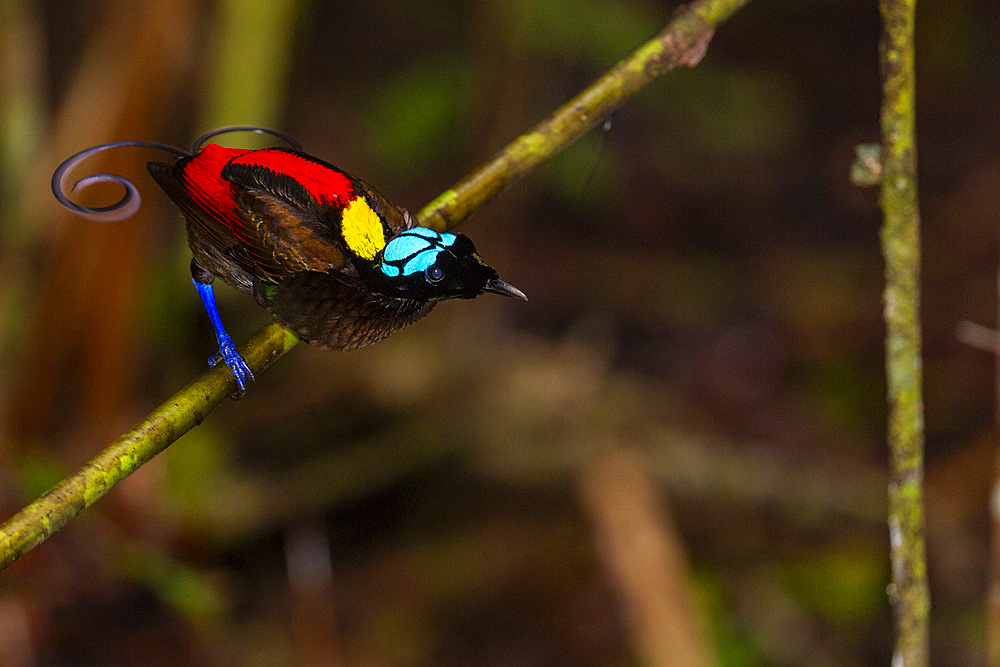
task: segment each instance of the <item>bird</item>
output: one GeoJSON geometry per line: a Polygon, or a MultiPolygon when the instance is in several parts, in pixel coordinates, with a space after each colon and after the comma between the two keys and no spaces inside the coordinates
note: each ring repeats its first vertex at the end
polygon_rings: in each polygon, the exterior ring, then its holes
{"type": "Polygon", "coordinates": [[[486,292],[527,300],[525,294],[505,281],[480,257],[469,237],[418,225],[406,209],[395,205],[371,185],[321,159],[303,152],[297,142],[274,129],[240,126],[210,131],[195,141],[191,151],[155,142],[131,141],[109,142],[80,151],[63,162],[53,174],[52,189],[58,201],[82,216],[102,220],[119,220],[137,211],[140,200],[136,186],[122,176],[104,173],[80,179],[71,189],[110,179],[125,186],[126,194],[116,205],[94,208],[71,202],[64,188],[69,169],[96,152],[124,146],[143,146],[167,150],[178,156],[173,162],[148,161],[147,170],[185,217],[193,281],[211,321],[219,350],[208,360],[212,367],[223,361],[233,372],[240,397],[255,378],[222,323],[212,285],[216,278],[251,296],[279,323],[308,343],[330,350],[350,350],[370,345],[422,318],[442,299],[474,298],[486,292]],[[225,132],[248,131],[277,136],[290,145],[259,149],[234,148],[206,142],[225,132]]]}

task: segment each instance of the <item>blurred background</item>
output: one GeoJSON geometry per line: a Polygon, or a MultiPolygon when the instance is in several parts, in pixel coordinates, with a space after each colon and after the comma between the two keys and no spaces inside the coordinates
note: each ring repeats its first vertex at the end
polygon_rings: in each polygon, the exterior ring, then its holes
{"type": "MultiPolygon", "coordinates": [[[[859,189],[848,180],[855,144],[878,141],[878,12],[872,2],[756,0],[721,27],[699,67],[672,72],[615,113],[606,132],[595,131],[474,215],[461,229],[504,278],[529,294],[527,303],[491,297],[441,304],[430,317],[370,348],[341,354],[299,346],[259,378],[245,398],[227,404],[0,577],[0,664],[601,665],[661,664],[814,665],[887,664],[892,648],[885,513],[886,457],[877,189],[859,189]]],[[[662,28],[678,5],[654,0],[11,1],[0,6],[0,505],[5,518],[74,470],[204,369],[215,339],[190,280],[183,222],[141,166],[163,154],[126,148],[87,162],[86,173],[109,170],[134,178],[146,200],[138,216],[115,225],[86,222],[60,209],[47,188],[54,166],[78,149],[109,140],[143,139],[185,146],[203,132],[229,123],[275,126],[298,138],[306,150],[364,178],[399,204],[415,211],[662,28]]],[[[987,499],[996,467],[994,356],[955,338],[958,322],[995,323],[1000,164],[997,6],[987,0],[921,0],[918,17],[918,128],[922,224],[928,523],[934,661],[939,665],[983,663],[991,531],[987,499]]],[[[243,340],[268,320],[251,299],[221,285],[221,313],[235,339],[243,340]]],[[[260,146],[261,138],[238,134],[226,143],[260,146]]],[[[95,204],[118,198],[111,190],[86,193],[95,204]]]]}

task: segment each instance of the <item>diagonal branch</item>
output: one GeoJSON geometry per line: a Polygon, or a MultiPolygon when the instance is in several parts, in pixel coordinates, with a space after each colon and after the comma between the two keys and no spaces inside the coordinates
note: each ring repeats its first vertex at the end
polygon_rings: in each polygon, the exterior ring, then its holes
{"type": "MultiPolygon", "coordinates": [[[[716,27],[750,0],[697,0],[678,13],[662,32],[631,54],[528,133],[523,135],[419,212],[418,219],[424,225],[441,229],[454,226],[536,166],[576,140],[649,83],[679,65],[694,66],[701,60],[716,27]]],[[[235,381],[228,369],[221,366],[207,372],[165,402],[148,417],[81,468],[0,526],[0,569],[5,568],[48,537],[199,422],[236,389],[235,381]]],[[[262,328],[240,350],[255,375],[295,345],[295,336],[275,323],[262,328]]]]}

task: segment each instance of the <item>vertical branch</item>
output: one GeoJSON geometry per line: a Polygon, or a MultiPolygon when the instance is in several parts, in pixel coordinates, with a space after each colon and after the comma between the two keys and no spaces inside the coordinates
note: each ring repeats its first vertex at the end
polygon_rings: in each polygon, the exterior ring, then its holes
{"type": "Polygon", "coordinates": [[[1000,510],[997,500],[1000,489],[1000,457],[998,457],[995,467],[989,510],[991,525],[989,573],[989,582],[987,592],[986,617],[986,633],[987,665],[1000,665],[1000,510]]]}
{"type": "MultiPolygon", "coordinates": [[[[1000,501],[1000,454],[996,454],[994,477],[990,496],[989,513],[991,524],[989,574],[989,582],[987,591],[986,618],[986,631],[987,665],[1000,665],[1000,501]]],[[[991,350],[994,356],[995,369],[994,402],[994,431],[1000,428],[1000,347],[997,334],[1000,330],[1000,270],[998,270],[997,287],[998,318],[995,331],[991,332],[991,350]]]]}
{"type": "Polygon", "coordinates": [[[919,313],[919,223],[916,174],[914,49],[913,34],[916,0],[879,0],[883,24],[881,55],[883,98],[881,114],[883,169],[881,199],[884,221],[881,237],[886,271],[885,301],[887,385],[889,404],[889,426],[888,435],[891,463],[891,478],[889,486],[889,522],[892,570],[891,595],[896,626],[895,665],[926,665],[928,661],[928,632],[929,598],[926,570],[922,489],[923,439],[919,313]]]}

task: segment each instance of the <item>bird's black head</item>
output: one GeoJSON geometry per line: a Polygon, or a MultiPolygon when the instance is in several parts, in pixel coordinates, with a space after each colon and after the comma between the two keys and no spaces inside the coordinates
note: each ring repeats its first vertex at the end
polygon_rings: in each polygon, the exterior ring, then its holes
{"type": "Polygon", "coordinates": [[[440,233],[427,227],[416,227],[405,231],[392,238],[377,257],[371,276],[375,289],[386,296],[427,301],[435,301],[453,298],[474,298],[486,291],[517,298],[527,299],[521,291],[501,280],[496,272],[479,257],[471,240],[462,234],[440,233]]]}

